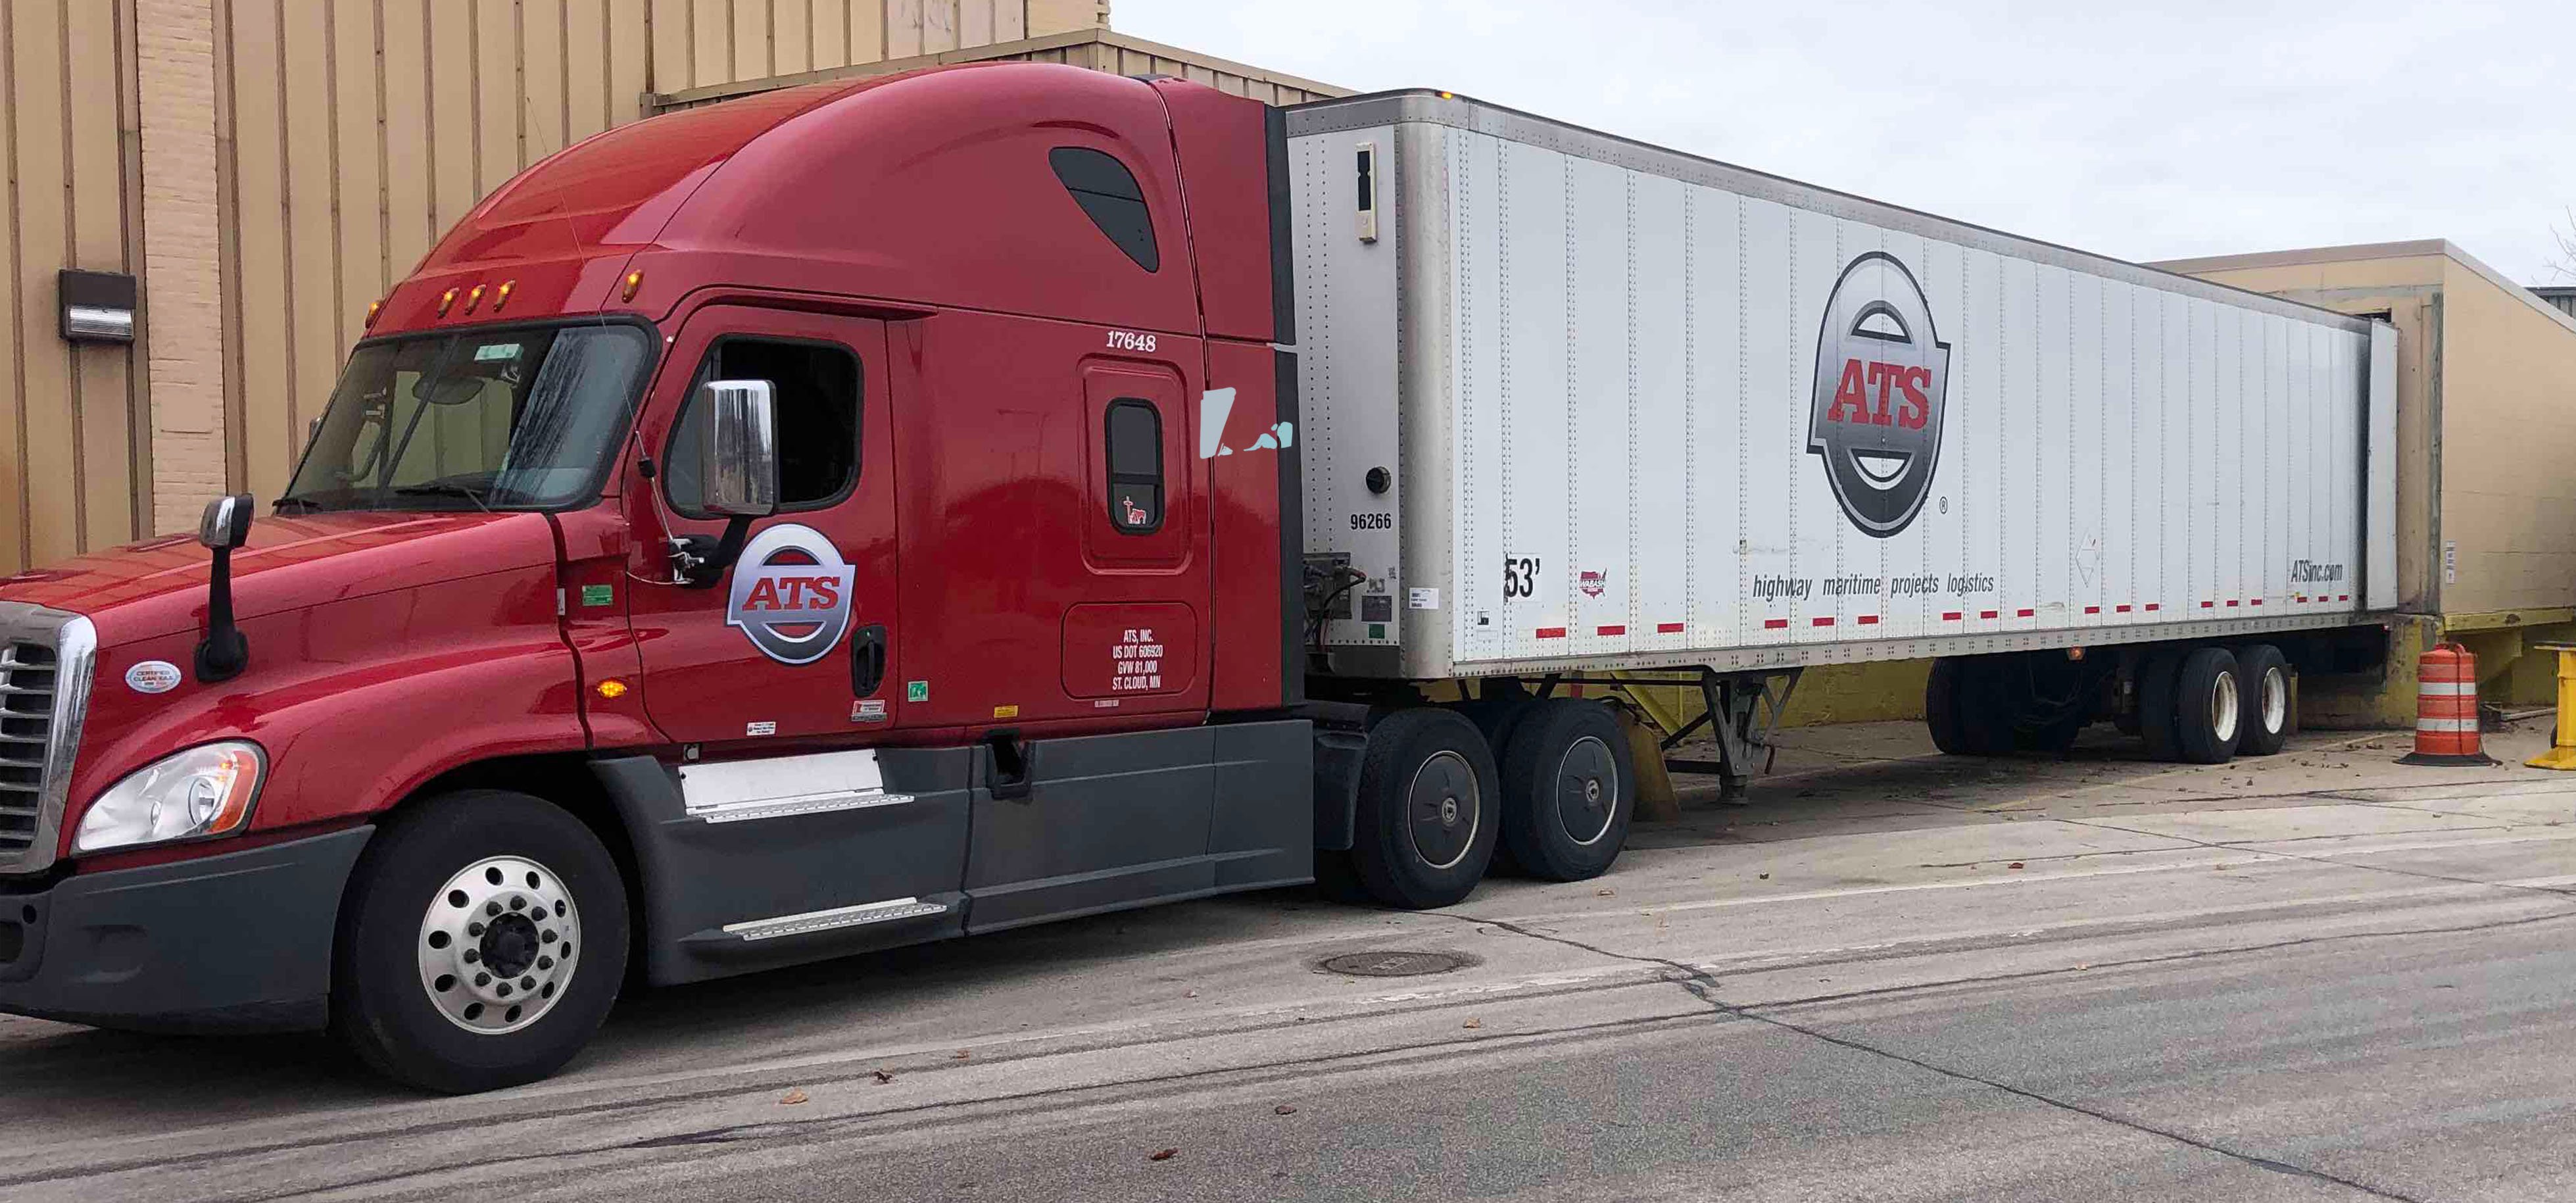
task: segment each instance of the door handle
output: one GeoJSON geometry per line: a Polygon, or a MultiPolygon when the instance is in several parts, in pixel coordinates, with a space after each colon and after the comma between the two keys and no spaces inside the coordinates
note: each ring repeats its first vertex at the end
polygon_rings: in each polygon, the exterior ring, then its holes
{"type": "Polygon", "coordinates": [[[875,693],[883,683],[887,658],[887,632],[882,624],[871,624],[860,629],[852,639],[852,688],[854,697],[866,697],[875,693]]]}

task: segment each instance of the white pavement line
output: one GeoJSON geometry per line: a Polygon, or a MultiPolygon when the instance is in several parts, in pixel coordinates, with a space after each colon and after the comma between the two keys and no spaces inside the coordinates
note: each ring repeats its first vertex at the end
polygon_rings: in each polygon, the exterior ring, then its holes
{"type": "MultiPolygon", "coordinates": [[[[2385,853],[2576,840],[2576,832],[2469,840],[2374,845],[2360,848],[2304,851],[2296,855],[2263,851],[2260,846],[2286,840],[2197,841],[2175,849],[2145,849],[2089,854],[2103,856],[2143,856],[2183,850],[2218,850],[2233,854],[2146,865],[2128,865],[2076,870],[2031,872],[2013,871],[2007,875],[1961,880],[1855,887],[1616,908],[1620,911],[1652,915],[1925,891],[1971,889],[2022,884],[2181,871],[2226,866],[2309,861],[2385,853]]],[[[1498,916],[1480,921],[1525,924],[1600,917],[1608,910],[1586,910],[1498,916]]],[[[2483,887],[2519,887],[2519,882],[2467,883],[2483,887]]],[[[2152,831],[2133,831],[2137,834],[2171,839],[2180,837],[2152,831]]],[[[1431,913],[1467,919],[1463,912],[1437,911],[1431,913]]],[[[2010,859],[2000,855],[1984,863],[1996,863],[2010,859]]],[[[2366,838],[2358,834],[2341,838],[2366,838]]]]}

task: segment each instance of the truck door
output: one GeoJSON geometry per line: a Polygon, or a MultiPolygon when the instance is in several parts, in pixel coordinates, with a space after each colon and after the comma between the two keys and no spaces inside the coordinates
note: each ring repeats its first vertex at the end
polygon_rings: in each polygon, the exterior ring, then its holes
{"type": "Polygon", "coordinates": [[[666,736],[714,754],[737,754],[788,741],[860,741],[894,721],[885,683],[895,676],[896,552],[884,328],[876,320],[715,305],[692,315],[670,349],[639,431],[657,476],[629,490],[634,529],[718,538],[726,523],[700,509],[698,386],[713,379],[770,380],[774,389],[780,481],[776,513],[752,522],[739,560],[717,580],[677,585],[664,547],[640,547],[629,610],[642,658],[646,712],[666,736]]]}

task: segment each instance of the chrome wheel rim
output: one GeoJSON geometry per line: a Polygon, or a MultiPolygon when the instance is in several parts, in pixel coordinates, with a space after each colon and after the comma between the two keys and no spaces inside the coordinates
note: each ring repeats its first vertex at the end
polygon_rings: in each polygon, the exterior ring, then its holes
{"type": "Polygon", "coordinates": [[[2237,682],[2233,673],[2221,673],[2214,679],[2209,706],[2212,733],[2223,743],[2235,736],[2240,718],[2240,702],[2237,682]]]}
{"type": "Polygon", "coordinates": [[[1587,735],[1575,741],[1561,759],[1556,781],[1557,819],[1569,838],[1578,846],[1589,846],[1606,837],[1613,823],[1620,782],[1617,763],[1606,744],[1597,737],[1587,735]]]}
{"type": "Polygon", "coordinates": [[[454,1025],[473,1033],[498,1036],[536,1023],[562,1000],[573,976],[581,937],[578,911],[559,878],[544,865],[526,857],[498,856],[479,860],[456,873],[431,898],[416,941],[421,984],[434,1007],[454,1025]]]}
{"type": "Polygon", "coordinates": [[[1462,862],[1473,845],[1481,820],[1479,788],[1472,766],[1458,753],[1444,750],[1431,756],[1418,767],[1407,790],[1408,834],[1418,858],[1432,869],[1445,870],[1462,862]]]}
{"type": "Polygon", "coordinates": [[[2286,729],[2287,690],[2285,671],[2276,666],[2266,669],[2261,680],[2259,705],[2263,729],[2268,733],[2277,733],[2286,729]]]}

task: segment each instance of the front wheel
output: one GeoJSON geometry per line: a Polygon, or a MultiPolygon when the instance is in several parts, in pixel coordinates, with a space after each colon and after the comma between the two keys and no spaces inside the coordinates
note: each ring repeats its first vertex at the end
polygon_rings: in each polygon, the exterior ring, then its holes
{"type": "Polygon", "coordinates": [[[469,790],[433,798],[390,819],[362,855],[345,904],[334,964],[333,1027],[362,1061],[399,1082],[442,1093],[470,1093],[538,1080],[566,1064],[596,1032],[613,1002],[625,970],[628,940],[627,900],[616,866],[597,836],[565,810],[538,797],[495,790],[469,790]]]}
{"type": "Polygon", "coordinates": [[[1463,900],[1484,876],[1498,840],[1499,795],[1491,752],[1476,725],[1452,711],[1422,707],[1393,712],[1371,727],[1359,777],[1351,868],[1370,896],[1389,906],[1419,910],[1447,906],[1463,900]]]}

